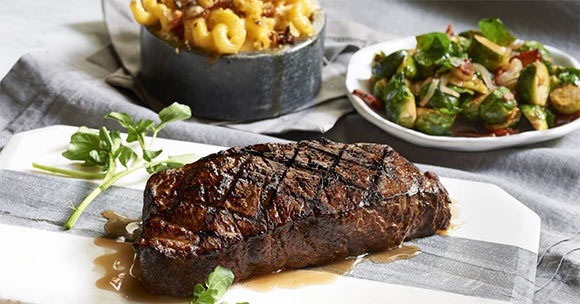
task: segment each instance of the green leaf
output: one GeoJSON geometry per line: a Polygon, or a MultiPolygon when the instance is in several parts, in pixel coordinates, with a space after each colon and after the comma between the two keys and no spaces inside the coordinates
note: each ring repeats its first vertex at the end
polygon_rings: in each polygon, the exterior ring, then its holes
{"type": "Polygon", "coordinates": [[[193,294],[195,299],[199,298],[204,291],[206,290],[201,284],[197,283],[194,287],[194,292],[193,294]]]}
{"type": "Polygon", "coordinates": [[[101,127],[99,130],[100,146],[101,149],[108,150],[110,151],[113,145],[113,142],[108,131],[105,127],[101,127]]]}
{"type": "Polygon", "coordinates": [[[122,141],[119,131],[113,131],[109,132],[110,139],[111,139],[113,144],[111,149],[112,151],[115,155],[116,157],[119,153],[119,148],[121,147],[122,141]]]}
{"type": "Polygon", "coordinates": [[[169,156],[168,159],[167,164],[172,168],[180,168],[185,165],[188,164],[192,163],[196,161],[200,158],[199,155],[198,155],[194,153],[190,153],[192,154],[187,154],[175,156],[169,156]]]}
{"type": "Polygon", "coordinates": [[[471,95],[473,95],[476,93],[473,90],[465,88],[452,85],[448,85],[446,86],[453,90],[461,94],[465,94],[464,93],[471,95]]]}
{"type": "Polygon", "coordinates": [[[98,135],[89,129],[85,127],[80,127],[77,132],[72,135],[70,141],[69,145],[66,151],[62,153],[62,156],[70,160],[77,161],[86,161],[89,157],[89,152],[93,150],[98,150],[100,145],[100,139],[98,135]]]}
{"type": "Polygon", "coordinates": [[[149,131],[153,131],[155,128],[155,122],[151,120],[147,119],[148,120],[140,120],[136,122],[134,126],[136,130],[138,133],[142,133],[149,130],[149,131]]]}
{"type": "Polygon", "coordinates": [[[128,135],[126,141],[129,143],[137,141],[139,137],[139,134],[133,126],[130,126],[128,129],[128,135]]]}
{"type": "Polygon", "coordinates": [[[502,46],[507,46],[512,44],[515,40],[515,38],[500,19],[496,17],[491,18],[483,19],[479,21],[478,25],[480,30],[485,37],[495,43],[502,46]]]}
{"type": "Polygon", "coordinates": [[[146,169],[148,173],[153,174],[158,172],[163,171],[170,168],[168,165],[164,164],[156,164],[158,165],[148,166],[146,169]]]}
{"type": "Polygon", "coordinates": [[[233,272],[229,269],[219,266],[217,266],[215,270],[207,276],[206,283],[205,283],[208,289],[212,289],[217,291],[217,299],[221,299],[227,290],[232,284],[234,280],[234,276],[233,272]]]}
{"type": "Polygon", "coordinates": [[[421,65],[425,66],[429,66],[433,64],[437,61],[443,58],[448,54],[451,42],[447,35],[443,33],[437,32],[416,36],[417,46],[417,50],[416,59],[421,65]]]}
{"type": "Polygon", "coordinates": [[[119,153],[118,158],[120,162],[124,167],[128,168],[128,164],[131,160],[136,154],[132,149],[126,146],[122,145],[121,145],[119,149],[119,153]]]}
{"type": "Polygon", "coordinates": [[[234,278],[234,275],[232,271],[226,268],[219,266],[217,266],[213,272],[209,274],[206,280],[205,284],[207,289],[199,284],[194,285],[194,298],[189,304],[215,304],[221,299],[233,282],[234,278]]]}
{"type": "Polygon", "coordinates": [[[125,113],[117,112],[112,112],[104,116],[105,119],[111,119],[117,121],[121,126],[125,128],[129,128],[132,124],[133,120],[131,116],[125,113]]]}
{"type": "Polygon", "coordinates": [[[146,161],[150,162],[162,153],[162,149],[156,151],[150,150],[143,150],[143,157],[146,161]]]}
{"type": "Polygon", "coordinates": [[[175,102],[167,107],[161,110],[158,115],[161,122],[160,126],[167,124],[167,123],[176,121],[183,120],[190,118],[192,114],[189,106],[181,104],[175,102]]]}
{"type": "Polygon", "coordinates": [[[562,85],[568,83],[580,87],[580,70],[575,68],[569,67],[570,68],[565,68],[561,70],[557,77],[560,81],[562,85]]]}
{"type": "Polygon", "coordinates": [[[201,293],[199,297],[195,299],[195,301],[189,303],[198,304],[216,304],[217,302],[221,297],[217,296],[218,291],[213,289],[208,289],[201,293]]]}

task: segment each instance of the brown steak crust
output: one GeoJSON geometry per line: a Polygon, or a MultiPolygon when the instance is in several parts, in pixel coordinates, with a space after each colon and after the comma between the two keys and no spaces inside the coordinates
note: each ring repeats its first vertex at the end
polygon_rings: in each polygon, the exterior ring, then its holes
{"type": "Polygon", "coordinates": [[[142,236],[134,245],[141,263],[144,285],[153,293],[191,297],[195,283],[202,283],[210,272],[218,265],[231,269],[235,274],[236,281],[286,268],[298,268],[326,263],[339,259],[398,246],[406,239],[433,235],[438,229],[447,229],[450,219],[449,196],[434,173],[423,173],[388,146],[375,144],[341,144],[322,139],[288,144],[267,144],[233,148],[204,158],[180,169],[171,169],[155,174],[149,179],[145,191],[143,216],[144,228],[142,236]]]}

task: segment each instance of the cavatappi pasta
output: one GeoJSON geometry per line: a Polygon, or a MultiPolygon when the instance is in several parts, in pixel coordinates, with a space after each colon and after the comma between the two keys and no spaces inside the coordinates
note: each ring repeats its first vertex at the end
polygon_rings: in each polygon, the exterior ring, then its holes
{"type": "Polygon", "coordinates": [[[311,0],[132,0],[130,8],[136,21],[155,30],[158,35],[167,40],[182,41],[191,48],[198,48],[210,53],[225,54],[233,54],[241,51],[262,50],[289,43],[294,43],[296,38],[312,36],[315,32],[312,23],[313,14],[317,8],[311,0]]]}

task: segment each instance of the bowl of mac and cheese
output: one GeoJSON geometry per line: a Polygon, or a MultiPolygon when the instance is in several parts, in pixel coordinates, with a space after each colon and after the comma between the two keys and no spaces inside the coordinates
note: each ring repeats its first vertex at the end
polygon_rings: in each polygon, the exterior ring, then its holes
{"type": "Polygon", "coordinates": [[[325,23],[325,14],[313,0],[133,0],[130,5],[135,20],[143,25],[141,33],[141,63],[139,79],[151,95],[163,103],[177,101],[190,105],[194,115],[203,118],[236,121],[252,120],[273,117],[290,112],[310,102],[320,87],[325,23]]]}

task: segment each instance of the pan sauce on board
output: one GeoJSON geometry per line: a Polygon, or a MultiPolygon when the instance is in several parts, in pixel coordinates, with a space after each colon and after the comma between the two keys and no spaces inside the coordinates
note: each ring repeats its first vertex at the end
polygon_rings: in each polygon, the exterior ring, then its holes
{"type": "MultiPolygon", "coordinates": [[[[307,286],[332,283],[341,275],[345,275],[351,272],[357,264],[365,260],[378,264],[392,262],[411,258],[421,252],[419,247],[411,245],[402,245],[396,248],[382,252],[369,254],[347,259],[323,266],[306,269],[286,270],[253,278],[240,283],[245,287],[258,291],[269,291],[276,288],[295,289],[307,286]]],[[[125,298],[130,300],[149,303],[179,303],[187,301],[183,298],[154,295],[148,292],[142,285],[140,281],[140,267],[130,243],[120,242],[105,238],[97,238],[94,242],[97,246],[115,250],[115,252],[98,257],[94,260],[94,264],[106,270],[104,277],[95,283],[98,288],[119,293],[125,298]]],[[[460,209],[456,201],[452,199],[451,211],[452,215],[451,224],[447,230],[439,230],[437,234],[447,236],[452,231],[462,226],[463,222],[458,221],[460,209]]],[[[124,225],[110,225],[106,232],[113,235],[126,232],[124,225]]],[[[109,222],[113,219],[118,220],[121,216],[110,211],[107,217],[109,222]]],[[[127,224],[137,220],[126,221],[127,224]]]]}
{"type": "MultiPolygon", "coordinates": [[[[130,243],[120,242],[105,238],[96,238],[94,244],[100,247],[110,249],[115,252],[97,257],[94,261],[95,265],[105,270],[104,276],[96,282],[96,286],[101,289],[119,293],[124,298],[133,301],[149,303],[184,303],[187,299],[174,297],[153,295],[144,288],[140,281],[140,268],[133,249],[130,243]]],[[[332,283],[341,275],[348,274],[356,265],[364,260],[368,260],[374,263],[387,263],[399,260],[408,259],[420,253],[420,249],[416,246],[408,245],[401,246],[387,251],[347,259],[323,266],[307,269],[287,270],[254,278],[241,283],[245,287],[258,291],[269,291],[276,288],[295,289],[307,286],[332,283]]]]}

